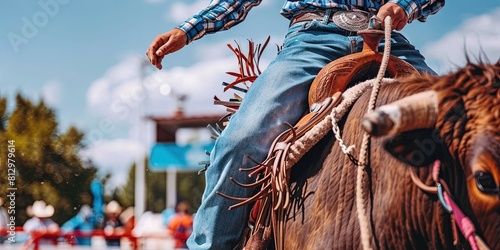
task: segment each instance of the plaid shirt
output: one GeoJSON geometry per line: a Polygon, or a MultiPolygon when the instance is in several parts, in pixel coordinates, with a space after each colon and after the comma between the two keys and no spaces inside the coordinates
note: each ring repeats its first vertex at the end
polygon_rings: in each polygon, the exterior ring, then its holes
{"type": "MultiPolygon", "coordinates": [[[[349,0],[287,0],[281,10],[281,14],[288,19],[292,18],[294,14],[303,10],[313,9],[339,8],[348,10],[351,9],[358,9],[376,12],[381,6],[387,2],[396,3],[404,9],[408,16],[410,22],[417,20],[424,22],[428,16],[437,12],[444,6],[445,0],[349,0]]],[[[199,12],[176,28],[185,31],[188,37],[188,43],[200,38],[207,33],[214,33],[222,30],[226,30],[243,21],[246,17],[251,8],[260,4],[262,0],[212,0],[209,6],[199,12]]]]}

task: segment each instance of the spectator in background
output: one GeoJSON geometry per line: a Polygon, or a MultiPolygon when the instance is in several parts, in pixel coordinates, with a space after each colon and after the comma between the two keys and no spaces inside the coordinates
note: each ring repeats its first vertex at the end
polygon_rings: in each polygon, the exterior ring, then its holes
{"type": "MultiPolygon", "coordinates": [[[[27,214],[33,216],[24,223],[23,228],[24,232],[29,235],[31,241],[37,240],[38,237],[45,234],[51,234],[59,232],[59,225],[51,219],[55,211],[54,207],[52,205],[48,205],[42,200],[36,200],[32,206],[28,206],[26,210],[27,214]]],[[[46,244],[48,243],[57,244],[57,238],[52,238],[50,239],[42,239],[38,241],[39,243],[46,244]]]]}
{"type": "Polygon", "coordinates": [[[8,217],[7,212],[4,206],[4,201],[3,197],[0,197],[0,244],[4,242],[5,238],[6,233],[7,235],[8,227],[8,217]]]}
{"type": "Polygon", "coordinates": [[[174,249],[174,242],[172,237],[168,234],[167,230],[165,230],[166,226],[163,222],[163,216],[158,213],[154,213],[151,211],[145,211],[138,219],[136,224],[132,232],[135,237],[141,238],[141,244],[144,249],[174,249]]]}
{"type": "MultiPolygon", "coordinates": [[[[109,236],[111,235],[124,234],[124,223],[120,220],[119,216],[122,212],[122,208],[120,204],[116,201],[112,200],[106,205],[105,210],[105,217],[106,215],[104,230],[105,235],[109,236]]],[[[106,239],[107,246],[120,246],[120,237],[116,238],[106,239]]]]}
{"type": "MultiPolygon", "coordinates": [[[[135,207],[131,206],[125,209],[119,216],[119,220],[122,222],[123,226],[123,233],[129,237],[132,233],[133,228],[134,230],[135,224],[134,208],[135,207]]],[[[133,246],[133,244],[128,237],[123,237],[120,244],[122,247],[126,246],[133,246]]],[[[125,248],[128,249],[130,248],[125,248]]]]}
{"type": "Polygon", "coordinates": [[[174,208],[169,207],[167,208],[161,212],[162,217],[164,226],[167,227],[170,221],[170,220],[176,212],[175,213],[176,209],[174,208]]]}
{"type": "Polygon", "coordinates": [[[131,232],[135,226],[135,219],[134,212],[134,208],[135,207],[131,206],[127,208],[119,215],[119,220],[123,223],[124,227],[124,231],[127,233],[131,233],[131,232]]]}
{"type": "Polygon", "coordinates": [[[189,213],[190,205],[186,202],[181,200],[176,207],[176,212],[170,219],[167,228],[175,240],[175,248],[182,248],[187,249],[186,242],[190,235],[191,235],[193,223],[193,216],[189,213]]]}
{"type": "MultiPolygon", "coordinates": [[[[79,211],[76,215],[66,222],[61,226],[62,231],[67,232],[71,232],[77,230],[83,233],[91,233],[96,226],[96,221],[92,209],[89,205],[85,204],[86,205],[82,205],[79,211]]],[[[89,246],[91,243],[90,237],[76,237],[76,244],[89,246]]]]}
{"type": "Polygon", "coordinates": [[[23,229],[26,233],[30,233],[35,231],[42,232],[47,232],[51,233],[58,232],[59,228],[58,224],[53,221],[50,217],[52,217],[54,213],[54,207],[51,205],[47,205],[43,200],[39,200],[34,202],[32,206],[27,208],[28,214],[32,213],[33,217],[27,220],[23,226],[23,229]]]}

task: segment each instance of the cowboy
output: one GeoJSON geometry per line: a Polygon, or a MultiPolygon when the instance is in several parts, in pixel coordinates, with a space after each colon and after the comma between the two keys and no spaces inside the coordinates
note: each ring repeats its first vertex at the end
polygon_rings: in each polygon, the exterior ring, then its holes
{"type": "Polygon", "coordinates": [[[4,242],[5,236],[6,235],[8,235],[9,227],[9,223],[8,219],[9,217],[6,209],[4,206],[4,201],[3,197],[0,197],[0,244],[4,242]]]}
{"type": "Polygon", "coordinates": [[[120,238],[115,238],[116,235],[124,234],[124,225],[119,216],[122,212],[122,207],[117,201],[113,200],[106,205],[105,209],[106,221],[105,219],[104,233],[108,236],[112,236],[112,238],[107,238],[106,241],[107,246],[120,246],[120,238]]]}
{"type": "Polygon", "coordinates": [[[29,219],[25,222],[23,226],[23,230],[27,233],[35,232],[46,232],[53,233],[59,231],[59,225],[51,219],[55,211],[53,205],[48,205],[42,200],[36,200],[32,206],[27,208],[27,212],[32,214],[33,217],[29,219]]]}
{"type": "Polygon", "coordinates": [[[176,208],[176,212],[169,220],[167,227],[168,230],[175,240],[175,248],[180,249],[180,248],[184,249],[187,247],[186,242],[192,231],[192,227],[193,221],[192,216],[189,212],[191,206],[186,201],[182,201],[177,204],[176,208]]]}
{"type": "Polygon", "coordinates": [[[41,235],[58,233],[60,228],[58,224],[51,219],[55,211],[54,207],[52,205],[48,205],[42,200],[37,200],[32,205],[27,207],[26,211],[28,215],[33,216],[24,223],[23,228],[24,232],[30,235],[32,240],[38,240],[39,243],[44,244],[57,244],[57,239],[48,239],[44,238],[40,239],[36,239],[41,235]]]}
{"type": "MultiPolygon", "coordinates": [[[[206,173],[206,186],[202,199],[202,203],[195,216],[193,232],[187,243],[189,249],[230,249],[236,245],[245,225],[250,210],[248,206],[229,211],[228,208],[233,202],[218,195],[216,191],[235,197],[250,197],[252,190],[236,187],[229,178],[244,183],[250,183],[252,179],[238,169],[251,167],[256,164],[246,156],[259,161],[265,160],[271,144],[276,136],[288,128],[284,123],[295,124],[308,109],[307,98],[310,85],[320,70],[330,62],[349,54],[361,51],[363,42],[357,31],[367,28],[369,20],[374,14],[381,20],[390,15],[392,21],[392,29],[399,31],[408,23],[418,20],[424,22],[428,16],[435,13],[444,6],[444,0],[369,0],[355,1],[333,0],[286,0],[280,14],[291,21],[284,42],[283,47],[274,60],[253,83],[240,106],[216,142],[210,157],[211,164],[206,173]]],[[[226,30],[243,21],[252,8],[260,4],[261,0],[212,0],[209,6],[199,12],[175,28],[155,38],[146,53],[152,64],[161,69],[164,56],[177,51],[206,34],[226,30]]],[[[423,56],[400,32],[392,31],[392,54],[408,62],[421,72],[436,74],[427,65],[423,56]]],[[[383,49],[383,41],[378,48],[383,49]]]]}

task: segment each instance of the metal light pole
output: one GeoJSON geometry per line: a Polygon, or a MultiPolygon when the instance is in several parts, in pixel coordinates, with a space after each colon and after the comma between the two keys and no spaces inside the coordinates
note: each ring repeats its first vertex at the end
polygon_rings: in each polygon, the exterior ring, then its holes
{"type": "Polygon", "coordinates": [[[177,169],[174,167],[170,168],[167,168],[166,173],[166,208],[170,208],[175,209],[176,204],[177,192],[177,179],[176,181],[177,173],[177,169]]]}
{"type": "MultiPolygon", "coordinates": [[[[176,181],[177,175],[177,171],[176,167],[170,167],[172,168],[167,168],[166,173],[166,208],[171,208],[175,209],[177,201],[177,179],[176,181]]],[[[174,116],[183,116],[184,108],[184,103],[188,96],[184,94],[178,94],[172,89],[170,93],[174,95],[176,99],[176,108],[174,116]]]]}
{"type": "MultiPolygon", "coordinates": [[[[146,191],[145,180],[146,182],[145,173],[145,157],[139,157],[136,161],[135,177],[134,200],[134,210],[135,220],[137,221],[144,212],[145,211],[146,195],[146,191]]],[[[148,89],[144,88],[144,98],[140,106],[139,111],[138,119],[139,124],[138,139],[142,142],[144,142],[144,134],[143,132],[146,128],[144,120],[145,115],[147,94],[147,90],[148,89]]],[[[145,68],[149,65],[149,61],[143,60],[140,66],[140,80],[143,88],[145,85],[145,68]]]]}

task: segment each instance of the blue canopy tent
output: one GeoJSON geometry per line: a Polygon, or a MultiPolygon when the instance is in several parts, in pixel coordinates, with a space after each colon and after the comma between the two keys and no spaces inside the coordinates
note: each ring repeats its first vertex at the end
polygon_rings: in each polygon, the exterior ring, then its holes
{"type": "Polygon", "coordinates": [[[158,143],[153,146],[150,156],[150,169],[154,171],[167,171],[167,208],[173,208],[176,204],[176,173],[180,171],[192,172],[193,171],[198,171],[205,166],[199,162],[208,161],[209,157],[206,153],[206,151],[210,152],[214,146],[214,142],[206,144],[195,144],[179,145],[175,143],[158,143]]]}
{"type": "Polygon", "coordinates": [[[214,142],[206,144],[195,144],[179,145],[175,143],[158,143],[153,146],[150,156],[150,169],[156,171],[165,171],[172,168],[176,169],[178,171],[198,171],[204,166],[199,163],[202,161],[209,161],[209,156],[204,152],[206,151],[210,152],[214,146],[214,142]]]}

